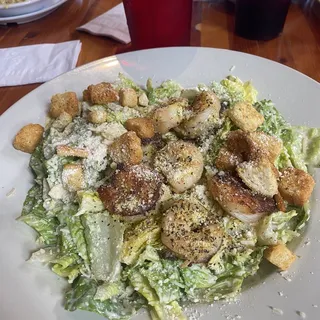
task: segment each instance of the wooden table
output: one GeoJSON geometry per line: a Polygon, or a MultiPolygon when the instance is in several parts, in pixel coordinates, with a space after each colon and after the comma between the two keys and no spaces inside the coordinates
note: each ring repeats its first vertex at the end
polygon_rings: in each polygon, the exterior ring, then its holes
{"type": "MultiPolygon", "coordinates": [[[[191,46],[198,46],[230,49],[250,53],[276,61],[289,66],[320,82],[320,20],[313,14],[308,6],[309,1],[304,0],[299,4],[291,5],[283,33],[276,39],[267,42],[247,40],[234,35],[234,8],[231,3],[221,0],[213,0],[209,1],[194,1],[191,46]]],[[[79,66],[97,59],[109,56],[129,49],[129,47],[107,38],[90,35],[86,33],[76,31],[77,27],[87,22],[118,4],[121,0],[73,0],[67,2],[52,14],[40,20],[19,26],[0,26],[0,48],[46,43],[53,43],[79,39],[82,43],[82,50],[78,62],[79,66]]],[[[0,114],[2,113],[23,96],[38,86],[38,84],[0,88],[0,114]]]]}

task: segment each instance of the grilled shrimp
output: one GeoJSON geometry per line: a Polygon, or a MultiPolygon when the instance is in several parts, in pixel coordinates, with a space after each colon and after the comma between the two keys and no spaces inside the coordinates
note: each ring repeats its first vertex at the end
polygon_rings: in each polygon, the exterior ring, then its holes
{"type": "Polygon", "coordinates": [[[161,195],[161,191],[160,191],[162,183],[161,176],[156,172],[143,165],[136,165],[123,168],[122,170],[117,170],[107,185],[101,186],[98,190],[99,195],[106,209],[112,214],[117,214],[126,217],[140,217],[145,215],[147,211],[154,209],[161,195]]]}
{"type": "Polygon", "coordinates": [[[218,122],[219,118],[219,114],[221,106],[218,98],[213,92],[209,91],[203,91],[196,97],[192,105],[191,109],[193,116],[189,119],[184,121],[179,127],[175,128],[176,131],[185,137],[191,138],[195,138],[206,132],[218,122]]]}
{"type": "Polygon", "coordinates": [[[154,124],[155,130],[160,133],[163,134],[167,133],[170,129],[177,127],[185,118],[186,114],[186,109],[188,106],[188,100],[181,98],[181,99],[169,101],[169,104],[163,107],[156,109],[152,117],[154,124]]]}
{"type": "Polygon", "coordinates": [[[204,166],[202,154],[194,144],[180,140],[176,141],[168,142],[167,146],[160,150],[155,159],[155,167],[162,172],[176,193],[181,193],[190,188],[201,178],[204,166]]]}
{"type": "Polygon", "coordinates": [[[177,256],[190,262],[199,263],[208,261],[219,249],[222,243],[223,237],[223,232],[217,224],[210,220],[209,211],[198,202],[187,200],[177,200],[165,213],[162,220],[162,228],[161,239],[164,245],[169,249],[174,252],[177,256]]]}
{"type": "Polygon", "coordinates": [[[276,212],[277,208],[275,200],[271,197],[266,197],[253,192],[244,185],[240,179],[229,173],[223,173],[225,174],[208,175],[208,188],[214,200],[217,201],[226,212],[244,222],[249,223],[255,223],[263,216],[268,213],[276,212]]]}

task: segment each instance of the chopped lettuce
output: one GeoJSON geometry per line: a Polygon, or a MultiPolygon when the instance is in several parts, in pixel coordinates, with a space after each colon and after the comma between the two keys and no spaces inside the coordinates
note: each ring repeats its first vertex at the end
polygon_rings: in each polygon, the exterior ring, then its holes
{"type": "Polygon", "coordinates": [[[39,203],[41,203],[42,199],[42,189],[40,185],[34,184],[29,190],[23,205],[21,216],[24,216],[29,214],[32,213],[33,208],[39,203]]]}
{"type": "Polygon", "coordinates": [[[42,188],[38,185],[34,185],[29,191],[25,201],[23,205],[22,213],[18,220],[23,222],[27,224],[35,230],[39,235],[37,241],[46,245],[53,245],[57,243],[57,237],[56,232],[59,224],[57,219],[54,217],[46,217],[46,211],[43,206],[42,193],[42,188]]]}
{"type": "Polygon", "coordinates": [[[123,124],[129,119],[139,117],[141,116],[139,112],[135,109],[124,106],[126,107],[124,107],[114,103],[109,103],[106,108],[107,114],[107,118],[106,122],[111,123],[118,123],[123,124]]]}
{"type": "Polygon", "coordinates": [[[303,134],[296,128],[291,126],[287,123],[271,101],[269,100],[263,100],[256,103],[255,108],[263,115],[265,120],[263,124],[257,129],[264,132],[267,134],[280,138],[283,142],[283,149],[275,164],[280,169],[293,166],[302,170],[307,171],[305,159],[305,154],[303,151],[304,142],[303,144],[303,134]]]}
{"type": "Polygon", "coordinates": [[[121,262],[129,265],[135,262],[138,258],[140,254],[145,249],[147,245],[155,245],[160,242],[160,227],[159,222],[157,217],[151,216],[144,220],[132,226],[125,231],[124,240],[122,248],[121,257],[121,262]]]}
{"type": "Polygon", "coordinates": [[[124,74],[120,73],[119,74],[119,81],[118,86],[117,84],[118,89],[125,88],[129,88],[133,89],[139,94],[144,92],[140,86],[136,84],[133,80],[125,76],[124,74]]]}
{"type": "Polygon", "coordinates": [[[81,216],[83,225],[84,225],[85,238],[87,245],[88,254],[90,259],[91,270],[93,275],[96,280],[108,281],[113,282],[119,280],[120,274],[120,256],[123,238],[124,227],[122,223],[111,216],[106,211],[102,213],[86,214],[81,216]]]}
{"type": "Polygon", "coordinates": [[[78,212],[77,211],[76,216],[79,216],[86,213],[92,213],[101,212],[104,210],[104,206],[102,202],[99,197],[98,193],[93,191],[88,190],[83,192],[78,193],[79,202],[80,204],[78,212]]]}
{"type": "Polygon", "coordinates": [[[293,210],[297,212],[297,216],[294,219],[296,223],[296,225],[295,230],[298,231],[302,229],[305,225],[305,223],[309,220],[310,216],[310,205],[308,201],[303,207],[299,207],[291,205],[289,205],[286,209],[290,211],[293,210]]]}
{"type": "Polygon", "coordinates": [[[134,289],[147,299],[148,303],[152,308],[151,312],[150,312],[153,319],[169,320],[170,319],[185,319],[181,308],[178,302],[182,297],[183,281],[180,274],[179,266],[182,262],[178,261],[173,261],[162,259],[159,256],[156,249],[151,246],[147,246],[144,252],[140,256],[135,265],[126,269],[127,276],[134,289]]]}
{"type": "Polygon", "coordinates": [[[200,265],[195,264],[189,267],[181,268],[180,272],[184,282],[185,286],[185,291],[189,300],[195,302],[203,301],[203,295],[215,285],[217,281],[217,277],[209,269],[205,267],[200,265]]]}
{"type": "Polygon", "coordinates": [[[206,156],[206,161],[208,165],[212,165],[213,166],[218,155],[220,149],[224,143],[227,138],[229,132],[236,129],[235,128],[235,127],[229,118],[226,118],[221,128],[216,132],[215,139],[213,139],[206,156]]]}
{"type": "Polygon", "coordinates": [[[277,110],[272,101],[268,100],[261,100],[263,101],[255,102],[254,106],[264,117],[264,121],[262,125],[258,128],[258,130],[281,139],[282,137],[283,131],[287,129],[289,126],[287,122],[284,119],[278,110],[277,110]]]}
{"type": "MultiPolygon", "coordinates": [[[[255,274],[258,269],[263,256],[264,247],[257,247],[254,249],[249,249],[244,252],[232,250],[229,254],[227,250],[224,254],[219,254],[216,260],[220,260],[220,265],[219,274],[216,274],[217,278],[216,282],[211,287],[201,290],[196,288],[192,292],[194,302],[211,302],[223,298],[232,297],[238,294],[241,289],[242,284],[245,278],[255,274]]],[[[211,266],[215,275],[216,271],[215,267],[218,261],[215,261],[211,266]]]]}
{"type": "Polygon", "coordinates": [[[151,313],[152,319],[167,320],[179,320],[186,319],[180,306],[177,301],[173,301],[169,303],[165,304],[160,302],[159,298],[156,291],[150,284],[147,277],[142,274],[138,269],[133,269],[129,274],[129,278],[131,283],[135,289],[137,291],[144,297],[148,300],[148,304],[151,308],[151,313]]]}
{"type": "Polygon", "coordinates": [[[295,231],[296,226],[296,222],[293,218],[297,216],[298,213],[294,210],[287,212],[279,212],[273,213],[263,218],[259,223],[257,227],[258,243],[261,245],[275,245],[283,243],[284,244],[290,241],[295,237],[299,236],[299,233],[295,231]]]}
{"type": "Polygon", "coordinates": [[[65,296],[65,309],[69,311],[74,311],[77,309],[94,312],[110,320],[129,320],[141,307],[145,306],[145,300],[136,293],[132,291],[124,291],[124,294],[120,297],[112,298],[102,301],[94,298],[97,292],[98,283],[94,280],[81,276],[75,280],[71,287],[67,292],[65,296]]]}
{"type": "Polygon", "coordinates": [[[148,81],[147,88],[147,94],[149,101],[150,104],[157,104],[168,100],[172,98],[179,98],[181,94],[182,90],[182,88],[179,84],[172,80],[168,80],[163,82],[159,87],[155,88],[152,86],[152,82],[150,78],[148,81]]]}
{"type": "Polygon", "coordinates": [[[307,171],[307,165],[315,167],[320,167],[320,129],[299,126],[287,128],[283,134],[282,138],[291,160],[294,167],[298,168],[302,170],[307,171]]]}
{"type": "Polygon", "coordinates": [[[76,249],[78,254],[83,260],[86,267],[87,268],[89,268],[89,259],[87,249],[87,244],[85,238],[84,231],[84,227],[81,221],[81,218],[75,215],[76,211],[77,213],[77,209],[75,206],[69,208],[67,213],[65,217],[65,221],[68,228],[74,244],[75,244],[76,249]]]}
{"type": "Polygon", "coordinates": [[[52,271],[61,277],[68,278],[68,282],[71,283],[77,278],[80,272],[80,266],[75,264],[72,264],[75,262],[73,258],[69,256],[65,256],[55,261],[56,260],[52,261],[55,262],[54,266],[52,267],[52,271]]]}
{"type": "Polygon", "coordinates": [[[104,301],[118,296],[123,292],[125,291],[125,286],[123,282],[119,281],[115,282],[107,283],[103,283],[103,284],[98,286],[97,289],[96,293],[94,297],[95,300],[99,300],[104,301]]]}
{"type": "Polygon", "coordinates": [[[30,160],[29,165],[33,172],[35,176],[35,181],[39,184],[41,184],[43,179],[46,175],[46,170],[44,164],[43,145],[42,143],[38,145],[35,150],[32,154],[30,160]]]}
{"type": "Polygon", "coordinates": [[[232,105],[238,102],[242,102],[244,101],[252,104],[256,102],[258,92],[253,86],[250,81],[244,83],[238,78],[233,76],[229,76],[220,82],[212,82],[210,88],[210,89],[214,91],[220,100],[225,101],[232,105]]]}
{"type": "Polygon", "coordinates": [[[72,238],[70,231],[66,225],[64,225],[64,213],[60,213],[59,216],[60,223],[65,226],[59,229],[59,254],[50,262],[54,265],[52,267],[52,271],[62,277],[68,278],[68,279],[71,284],[76,277],[77,277],[80,272],[80,268],[79,263],[81,259],[77,253],[77,249],[75,244],[72,238]]]}

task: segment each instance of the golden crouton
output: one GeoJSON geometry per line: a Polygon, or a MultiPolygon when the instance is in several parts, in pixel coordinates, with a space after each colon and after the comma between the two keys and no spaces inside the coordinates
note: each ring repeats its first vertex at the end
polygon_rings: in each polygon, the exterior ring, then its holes
{"type": "Polygon", "coordinates": [[[138,103],[140,106],[147,107],[149,104],[149,100],[146,94],[146,93],[143,92],[143,93],[139,95],[138,99],[138,103]]]}
{"type": "Polygon", "coordinates": [[[130,131],[125,133],[115,140],[109,147],[110,156],[114,162],[119,163],[123,163],[126,165],[132,165],[141,163],[143,156],[143,151],[141,145],[141,140],[134,131],[130,131]]]}
{"type": "Polygon", "coordinates": [[[226,143],[225,145],[227,149],[233,153],[239,154],[243,157],[244,161],[248,161],[254,159],[255,159],[261,154],[261,150],[257,148],[256,144],[253,141],[249,136],[248,132],[247,132],[240,130],[236,130],[230,132],[227,137],[226,143]]]}
{"type": "Polygon", "coordinates": [[[67,157],[70,156],[84,158],[88,157],[88,155],[89,155],[87,150],[80,148],[72,147],[65,145],[59,145],[61,146],[57,146],[56,151],[57,149],[57,155],[59,156],[63,156],[67,157]]]}
{"type": "Polygon", "coordinates": [[[222,147],[219,151],[218,155],[215,161],[215,163],[216,167],[220,170],[231,170],[229,171],[235,170],[238,165],[244,161],[242,154],[240,153],[233,152],[226,148],[227,147],[222,147]]]}
{"type": "Polygon", "coordinates": [[[57,118],[53,121],[52,126],[53,127],[58,130],[63,130],[66,126],[72,122],[72,116],[68,113],[63,111],[57,118]]]}
{"type": "Polygon", "coordinates": [[[302,170],[294,168],[288,168],[280,171],[279,191],[281,195],[288,203],[293,204],[299,206],[303,206],[307,202],[310,197],[314,187],[315,182],[312,176],[302,170]]]}
{"type": "Polygon", "coordinates": [[[62,179],[64,187],[68,190],[72,192],[78,191],[84,188],[85,186],[84,179],[83,170],[80,164],[65,164],[63,168],[62,175],[62,179]]]}
{"type": "Polygon", "coordinates": [[[236,170],[239,176],[242,180],[251,190],[260,194],[268,197],[272,197],[278,193],[277,175],[275,174],[274,165],[270,162],[268,158],[259,158],[252,161],[244,162],[237,166],[236,170]]]}
{"type": "Polygon", "coordinates": [[[84,97],[85,101],[88,101],[94,104],[107,104],[107,103],[119,101],[119,97],[118,93],[113,87],[110,83],[103,82],[95,85],[90,85],[84,92],[84,97]]]}
{"type": "Polygon", "coordinates": [[[99,108],[94,107],[94,109],[90,110],[87,117],[87,120],[92,123],[97,124],[101,124],[107,121],[107,112],[104,107],[100,106],[99,107],[99,108]]]}
{"type": "Polygon", "coordinates": [[[277,207],[279,211],[286,212],[286,206],[284,201],[280,193],[277,193],[274,197],[275,202],[276,200],[277,207]]]}
{"type": "Polygon", "coordinates": [[[135,90],[131,88],[123,88],[125,89],[120,89],[119,94],[120,100],[120,104],[123,106],[129,107],[133,107],[137,106],[138,102],[138,99],[137,94],[135,90]]]}
{"type": "Polygon", "coordinates": [[[273,163],[277,158],[280,154],[283,147],[282,141],[273,136],[271,136],[259,131],[255,131],[257,132],[252,132],[248,135],[253,141],[256,145],[257,149],[260,149],[270,160],[273,163]]]}
{"type": "Polygon", "coordinates": [[[264,257],[270,262],[279,268],[284,271],[288,269],[295,260],[296,259],[296,255],[289,250],[284,244],[277,244],[279,245],[271,246],[264,251],[264,257]]]}
{"type": "Polygon", "coordinates": [[[41,141],[44,129],[41,125],[37,124],[29,124],[20,129],[20,130],[16,135],[14,139],[13,145],[15,149],[28,153],[32,153],[35,149],[39,143],[41,141]]]}
{"type": "Polygon", "coordinates": [[[154,126],[152,120],[148,118],[134,118],[127,120],[125,124],[125,128],[129,131],[135,131],[139,138],[143,139],[147,138],[151,138],[154,136],[155,132],[154,126]]]}
{"type": "Polygon", "coordinates": [[[247,103],[237,103],[235,106],[230,109],[229,108],[228,115],[229,117],[236,126],[245,131],[253,132],[254,131],[264,122],[264,118],[251,104],[247,103]]]}
{"type": "Polygon", "coordinates": [[[90,102],[91,102],[91,99],[90,94],[88,89],[85,89],[83,92],[83,101],[90,102]]]}
{"type": "Polygon", "coordinates": [[[79,102],[75,92],[65,92],[65,93],[52,96],[51,101],[51,105],[49,113],[52,118],[58,118],[61,113],[65,112],[69,114],[73,117],[77,116],[79,113],[79,102]]]}

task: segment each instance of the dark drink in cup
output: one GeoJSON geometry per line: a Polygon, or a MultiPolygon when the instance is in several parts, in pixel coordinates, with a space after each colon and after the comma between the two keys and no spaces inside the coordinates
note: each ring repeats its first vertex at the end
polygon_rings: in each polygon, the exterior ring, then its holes
{"type": "Polygon", "coordinates": [[[235,30],[236,34],[247,39],[260,40],[269,40],[275,38],[282,32],[287,14],[291,1],[289,0],[236,0],[236,7],[235,30]]]}
{"type": "Polygon", "coordinates": [[[179,46],[186,46],[190,45],[190,34],[192,11],[192,0],[123,0],[124,6],[131,38],[134,49],[142,49],[158,47],[179,46]]]}

